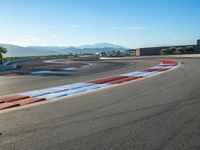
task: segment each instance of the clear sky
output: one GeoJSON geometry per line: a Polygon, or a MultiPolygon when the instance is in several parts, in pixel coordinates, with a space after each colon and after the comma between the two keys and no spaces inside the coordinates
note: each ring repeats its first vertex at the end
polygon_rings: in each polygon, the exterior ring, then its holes
{"type": "Polygon", "coordinates": [[[200,39],[200,0],[0,0],[0,43],[7,43],[27,46],[28,45],[38,45],[45,46],[49,45],[66,46],[76,46],[86,44],[90,44],[102,42],[107,42],[122,45],[126,47],[133,48],[151,46],[186,44],[194,44],[199,37],[200,39]]]}

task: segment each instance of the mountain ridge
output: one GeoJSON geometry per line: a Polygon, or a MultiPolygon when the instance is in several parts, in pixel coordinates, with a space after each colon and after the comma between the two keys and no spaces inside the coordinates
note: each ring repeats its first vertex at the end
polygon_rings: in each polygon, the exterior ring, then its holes
{"type": "Polygon", "coordinates": [[[124,47],[119,45],[116,45],[108,43],[104,42],[106,43],[99,43],[88,45],[84,45],[76,47],[70,46],[72,47],[58,46],[29,46],[25,47],[11,44],[0,44],[0,46],[6,47],[8,50],[9,51],[5,54],[3,55],[6,57],[14,57],[33,56],[37,56],[52,55],[56,55],[74,53],[98,53],[104,51],[123,50],[121,51],[128,49],[124,47]]]}

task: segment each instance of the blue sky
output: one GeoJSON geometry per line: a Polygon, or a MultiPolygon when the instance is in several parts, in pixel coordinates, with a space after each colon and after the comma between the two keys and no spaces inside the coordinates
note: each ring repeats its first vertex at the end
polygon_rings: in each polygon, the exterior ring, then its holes
{"type": "Polygon", "coordinates": [[[49,45],[66,46],[76,46],[86,44],[90,44],[102,42],[107,42],[122,45],[126,47],[133,48],[151,46],[189,44],[194,44],[199,37],[200,39],[200,1],[198,0],[0,0],[0,17],[1,21],[0,26],[0,43],[5,43],[21,45],[25,46],[30,45],[38,45],[45,46],[49,45]]]}

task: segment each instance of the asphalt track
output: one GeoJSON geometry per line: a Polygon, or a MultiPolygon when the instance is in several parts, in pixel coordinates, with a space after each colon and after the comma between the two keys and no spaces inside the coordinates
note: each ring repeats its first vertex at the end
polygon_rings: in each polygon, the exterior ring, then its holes
{"type": "MultiPolygon", "coordinates": [[[[156,150],[161,149],[200,150],[200,96],[200,77],[199,59],[180,59],[183,65],[177,69],[170,71],[170,72],[132,83],[125,84],[111,88],[77,96],[68,98],[62,101],[40,105],[6,113],[0,114],[0,149],[19,149],[21,150],[26,149],[80,149],[91,150],[89,149],[124,150],[128,149],[132,150],[149,149],[156,150]]],[[[97,72],[88,76],[81,76],[73,79],[80,80],[104,76],[113,75],[132,69],[132,71],[142,69],[155,64],[153,64],[148,61],[133,61],[142,65],[132,68],[129,66],[104,72],[97,72]]],[[[29,85],[22,78],[20,83],[24,89],[29,85]]],[[[71,79],[61,79],[60,83],[67,82],[71,79]]],[[[14,80],[10,82],[10,86],[15,84],[14,80]]],[[[2,94],[7,93],[5,88],[2,94]]],[[[16,86],[13,91],[18,91],[16,86]]],[[[58,83],[49,82],[53,85],[58,83]]],[[[37,88],[36,85],[30,88],[37,88]]]]}
{"type": "Polygon", "coordinates": [[[146,61],[142,60],[138,61],[134,60],[127,60],[123,61],[117,60],[119,61],[98,61],[86,62],[94,65],[89,67],[88,67],[72,74],[68,73],[70,74],[67,76],[42,76],[38,75],[32,76],[28,75],[20,76],[9,77],[5,78],[5,77],[1,80],[0,81],[0,96],[3,95],[10,94],[27,91],[31,90],[35,90],[43,88],[51,87],[55,86],[68,84],[80,82],[97,79],[120,74],[123,73],[135,71],[153,66],[154,66],[160,62],[150,61],[146,61]]]}

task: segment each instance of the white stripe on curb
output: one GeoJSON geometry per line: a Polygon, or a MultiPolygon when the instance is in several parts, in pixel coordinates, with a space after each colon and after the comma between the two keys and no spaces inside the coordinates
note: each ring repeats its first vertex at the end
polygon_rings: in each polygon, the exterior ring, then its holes
{"type": "Polygon", "coordinates": [[[144,77],[154,75],[160,73],[158,72],[149,72],[135,71],[137,72],[133,72],[120,75],[121,76],[136,76],[136,77],[140,76],[144,77]]]}
{"type": "Polygon", "coordinates": [[[109,77],[112,79],[113,77],[113,80],[107,80],[107,78],[102,79],[100,80],[105,80],[105,83],[103,84],[96,82],[96,80],[94,81],[83,82],[66,85],[49,88],[42,89],[31,91],[16,94],[14,95],[24,96],[28,96],[32,98],[44,98],[47,100],[58,100],[74,95],[78,95],[78,94],[92,91],[100,89],[107,88],[117,85],[131,81],[135,80],[153,76],[159,74],[170,71],[170,70],[178,67],[179,65],[180,67],[180,62],[178,62],[176,66],[168,65],[165,62],[163,66],[162,62],[160,65],[146,69],[146,71],[138,71],[127,73],[112,77],[109,77]],[[152,71],[147,69],[154,69],[157,71],[150,72],[152,71]],[[118,76],[120,76],[123,78],[118,78],[118,76]],[[135,77],[142,77],[140,78],[134,78],[135,77]],[[158,70],[160,69],[165,69],[163,70],[158,70]],[[131,78],[133,77],[133,80],[131,78]]]}

